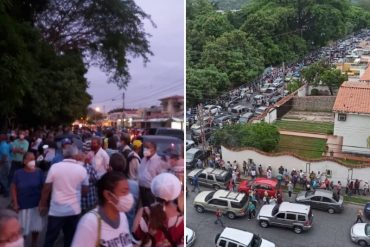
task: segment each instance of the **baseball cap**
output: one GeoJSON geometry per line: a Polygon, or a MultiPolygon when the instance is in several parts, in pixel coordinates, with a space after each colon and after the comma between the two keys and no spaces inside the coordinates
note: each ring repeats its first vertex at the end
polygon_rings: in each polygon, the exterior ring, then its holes
{"type": "Polygon", "coordinates": [[[158,175],[152,180],[151,186],[151,190],[154,196],[162,199],[166,201],[171,201],[176,199],[180,195],[181,189],[181,183],[179,179],[174,175],[170,173],[162,173],[158,175]]]}
{"type": "Polygon", "coordinates": [[[136,150],[136,148],[141,148],[142,144],[142,141],[138,140],[134,140],[136,141],[133,141],[133,146],[136,150]]]}
{"type": "Polygon", "coordinates": [[[61,142],[62,145],[71,144],[72,144],[72,141],[68,138],[64,138],[61,142]]]}

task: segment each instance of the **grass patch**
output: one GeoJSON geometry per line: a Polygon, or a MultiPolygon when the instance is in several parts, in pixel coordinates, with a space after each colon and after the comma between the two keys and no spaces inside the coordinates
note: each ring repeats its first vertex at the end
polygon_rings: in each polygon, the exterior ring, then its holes
{"type": "Polygon", "coordinates": [[[316,133],[324,134],[333,133],[334,128],[334,124],[332,123],[324,122],[320,122],[300,121],[294,121],[280,120],[276,120],[275,124],[280,130],[293,131],[299,132],[316,133]]]}
{"type": "Polygon", "coordinates": [[[366,163],[366,162],[354,160],[344,159],[336,159],[339,161],[348,165],[350,165],[356,167],[357,165],[361,165],[366,163]]]}
{"type": "Polygon", "coordinates": [[[280,135],[280,140],[278,145],[277,152],[292,152],[301,157],[309,159],[317,159],[322,157],[322,153],[323,153],[325,149],[326,141],[325,139],[310,138],[304,137],[290,136],[284,135],[280,135]]]}
{"type": "Polygon", "coordinates": [[[350,196],[344,195],[344,200],[345,202],[349,202],[361,204],[365,204],[369,202],[369,198],[367,197],[362,197],[350,196]]]}

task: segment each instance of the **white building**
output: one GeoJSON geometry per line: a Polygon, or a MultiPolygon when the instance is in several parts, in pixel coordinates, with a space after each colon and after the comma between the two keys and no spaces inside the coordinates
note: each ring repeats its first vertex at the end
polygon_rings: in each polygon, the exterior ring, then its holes
{"type": "Polygon", "coordinates": [[[335,114],[334,135],[342,137],[342,151],[344,152],[370,155],[370,81],[366,81],[366,78],[362,77],[360,82],[350,81],[344,82],[340,88],[334,104],[333,111],[335,114]]]}

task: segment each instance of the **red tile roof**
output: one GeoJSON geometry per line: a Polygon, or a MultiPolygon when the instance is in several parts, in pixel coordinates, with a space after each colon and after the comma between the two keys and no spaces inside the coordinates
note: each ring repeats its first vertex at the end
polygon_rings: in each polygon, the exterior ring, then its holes
{"type": "Polygon", "coordinates": [[[370,81],[370,66],[369,64],[363,75],[361,76],[360,81],[370,81]]]}
{"type": "Polygon", "coordinates": [[[370,82],[363,82],[347,81],[342,84],[339,90],[334,104],[333,111],[336,112],[359,113],[363,113],[370,114],[370,82]]]}

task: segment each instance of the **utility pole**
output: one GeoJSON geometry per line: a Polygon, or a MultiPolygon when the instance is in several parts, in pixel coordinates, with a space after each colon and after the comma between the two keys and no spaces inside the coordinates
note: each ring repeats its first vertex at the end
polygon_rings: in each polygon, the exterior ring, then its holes
{"type": "Polygon", "coordinates": [[[204,105],[200,104],[198,106],[198,112],[197,110],[199,125],[200,123],[200,131],[201,129],[200,137],[202,144],[202,149],[204,154],[205,152],[205,141],[204,124],[204,117],[203,106],[204,105]]]}

